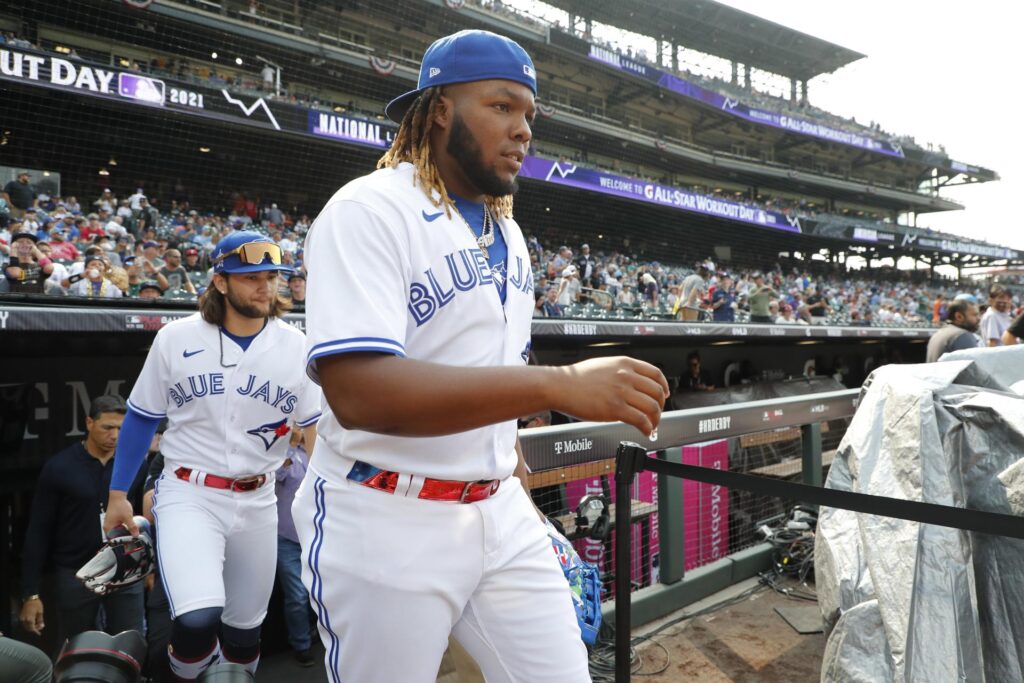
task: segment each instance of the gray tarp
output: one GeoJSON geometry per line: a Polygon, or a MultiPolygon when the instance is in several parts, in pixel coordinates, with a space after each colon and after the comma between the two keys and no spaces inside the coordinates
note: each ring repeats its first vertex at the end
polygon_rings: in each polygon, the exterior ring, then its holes
{"type": "MultiPolygon", "coordinates": [[[[829,633],[820,680],[831,682],[1024,682],[1024,541],[823,507],[819,521],[816,550],[816,581],[820,604],[829,633]]],[[[1013,347],[955,352],[930,365],[884,365],[867,378],[858,408],[830,470],[825,487],[1024,516],[1024,346],[1013,347]]]]}

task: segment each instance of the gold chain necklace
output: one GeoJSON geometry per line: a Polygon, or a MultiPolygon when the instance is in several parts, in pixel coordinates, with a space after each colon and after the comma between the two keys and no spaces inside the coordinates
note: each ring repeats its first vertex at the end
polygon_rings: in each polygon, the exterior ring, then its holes
{"type": "Polygon", "coordinates": [[[473,228],[452,201],[452,206],[475,239],[485,259],[489,259],[488,247],[494,244],[494,224],[486,204],[484,206],[482,233],[478,236],[473,228]]]}

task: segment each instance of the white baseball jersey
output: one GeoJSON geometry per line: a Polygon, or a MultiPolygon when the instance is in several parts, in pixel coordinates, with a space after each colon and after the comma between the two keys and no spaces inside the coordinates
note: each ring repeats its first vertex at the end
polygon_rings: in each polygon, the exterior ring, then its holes
{"type": "Polygon", "coordinates": [[[302,332],[273,317],[245,350],[198,314],[169,323],[157,333],[142,370],[127,402],[130,408],[149,418],[168,418],[169,425],[161,440],[161,450],[169,466],[182,466],[221,476],[240,477],[274,471],[285,460],[289,439],[287,435],[292,421],[303,427],[316,423],[321,411],[320,391],[304,374],[302,332]]]}
{"type": "MultiPolygon", "coordinates": [[[[328,355],[357,351],[373,351],[453,366],[472,367],[523,365],[528,359],[534,298],[529,253],[517,223],[509,218],[497,221],[508,245],[506,299],[503,306],[492,272],[467,224],[454,211],[450,219],[429,201],[420,187],[413,184],[414,166],[405,162],[395,169],[382,169],[348,183],[331,198],[310,229],[306,244],[308,278],[307,301],[307,371],[317,382],[317,359],[328,355]]],[[[343,428],[328,410],[317,427],[326,447],[341,458],[318,457],[314,468],[329,481],[343,481],[353,460],[361,460],[379,468],[428,477],[462,480],[505,479],[515,470],[517,425],[512,421],[445,436],[412,439],[343,428]]]]}

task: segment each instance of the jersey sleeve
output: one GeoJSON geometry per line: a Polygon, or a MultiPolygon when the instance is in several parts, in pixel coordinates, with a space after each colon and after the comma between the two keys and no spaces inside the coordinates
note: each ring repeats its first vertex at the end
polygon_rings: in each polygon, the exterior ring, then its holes
{"type": "Polygon", "coordinates": [[[129,407],[136,411],[141,417],[160,419],[165,418],[168,403],[167,392],[167,387],[169,383],[169,373],[163,351],[167,341],[161,330],[155,338],[145,362],[127,401],[129,407]]]}
{"type": "Polygon", "coordinates": [[[322,406],[322,393],[318,385],[308,378],[305,378],[303,385],[303,389],[299,399],[299,403],[296,412],[296,422],[299,427],[304,428],[316,423],[321,416],[322,406]]]}
{"type": "Polygon", "coordinates": [[[408,296],[410,280],[407,240],[399,237],[396,226],[391,225],[370,207],[352,200],[339,200],[328,205],[315,221],[307,238],[306,261],[308,276],[306,308],[307,333],[306,352],[307,374],[318,383],[317,360],[329,355],[352,352],[369,351],[405,356],[408,296]]]}

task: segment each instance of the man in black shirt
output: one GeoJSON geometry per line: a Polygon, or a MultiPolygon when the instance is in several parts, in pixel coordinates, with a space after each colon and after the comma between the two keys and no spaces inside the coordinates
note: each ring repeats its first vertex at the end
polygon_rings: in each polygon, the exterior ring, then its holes
{"type": "MultiPolygon", "coordinates": [[[[51,457],[44,465],[33,496],[31,515],[25,541],[22,568],[22,606],[19,619],[28,632],[40,635],[45,627],[43,602],[40,595],[41,576],[47,563],[55,565],[55,599],[58,617],[59,642],[80,632],[95,629],[99,607],[103,604],[106,617],[106,632],[113,634],[132,629],[143,631],[143,582],[139,583],[104,597],[98,596],[86,589],[74,574],[99,550],[104,539],[102,523],[113,467],[113,457],[121,423],[126,412],[125,402],[118,396],[104,395],[93,400],[86,421],[86,438],[51,457]]],[[[140,503],[145,470],[141,469],[128,495],[140,503]]]]}
{"type": "Polygon", "coordinates": [[[687,357],[687,362],[688,372],[684,372],[680,382],[680,390],[685,391],[710,391],[715,389],[708,374],[702,370],[701,359],[698,351],[693,351],[687,357]]]}
{"type": "Polygon", "coordinates": [[[9,181],[3,188],[4,197],[12,207],[11,214],[13,218],[18,219],[23,218],[25,210],[36,205],[36,192],[34,186],[30,184],[30,174],[26,171],[20,171],[16,180],[9,181]]]}

